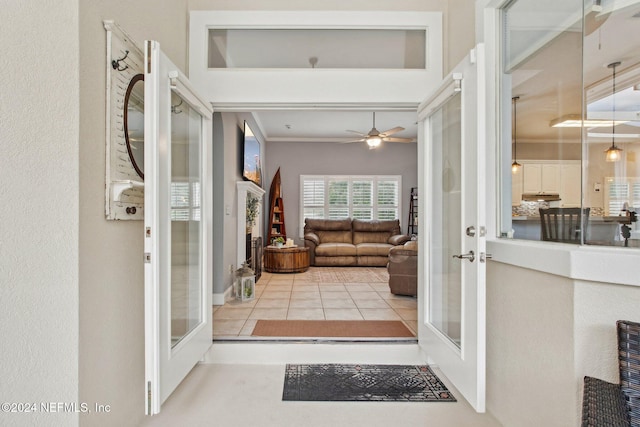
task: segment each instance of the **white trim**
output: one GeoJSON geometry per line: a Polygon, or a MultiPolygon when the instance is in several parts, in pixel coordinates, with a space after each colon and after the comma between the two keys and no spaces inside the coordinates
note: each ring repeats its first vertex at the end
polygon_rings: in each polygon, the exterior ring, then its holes
{"type": "Polygon", "coordinates": [[[238,204],[237,213],[237,252],[236,265],[241,266],[246,260],[246,242],[244,238],[246,234],[246,206],[247,194],[251,193],[260,199],[260,213],[256,223],[260,229],[259,234],[262,235],[262,222],[260,219],[262,216],[262,210],[264,206],[263,199],[263,195],[266,193],[264,189],[249,181],[239,181],[236,183],[237,191],[237,200],[238,204]]]}
{"type": "Polygon", "coordinates": [[[208,99],[217,101],[216,107],[232,108],[236,105],[258,104],[307,103],[316,105],[350,103],[354,104],[407,103],[418,103],[422,94],[429,92],[442,78],[443,56],[443,12],[346,11],[316,11],[191,11],[189,27],[189,78],[208,99]],[[237,29],[241,28],[314,29],[350,29],[424,29],[426,34],[426,44],[425,69],[272,69],[208,69],[208,31],[213,28],[237,29]],[[376,90],[370,90],[375,84],[376,90]]]}
{"type": "Polygon", "coordinates": [[[640,252],[636,249],[624,249],[617,247],[593,246],[579,246],[561,243],[503,239],[498,239],[487,242],[488,252],[492,254],[492,262],[499,262],[515,266],[565,277],[570,279],[621,285],[640,286],[640,252]]]}

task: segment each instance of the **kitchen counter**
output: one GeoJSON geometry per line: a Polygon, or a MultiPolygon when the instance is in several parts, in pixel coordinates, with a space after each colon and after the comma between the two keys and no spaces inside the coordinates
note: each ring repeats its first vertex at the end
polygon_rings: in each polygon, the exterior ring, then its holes
{"type": "MultiPolygon", "coordinates": [[[[622,243],[621,239],[615,240],[618,234],[620,225],[627,218],[623,216],[590,216],[588,236],[589,241],[594,241],[618,245],[622,243]]],[[[514,232],[514,238],[518,239],[533,240],[541,240],[540,220],[540,216],[534,215],[530,216],[512,216],[512,225],[514,232]]],[[[634,240],[634,244],[629,246],[640,246],[640,221],[630,226],[632,229],[630,240],[634,240]]]]}

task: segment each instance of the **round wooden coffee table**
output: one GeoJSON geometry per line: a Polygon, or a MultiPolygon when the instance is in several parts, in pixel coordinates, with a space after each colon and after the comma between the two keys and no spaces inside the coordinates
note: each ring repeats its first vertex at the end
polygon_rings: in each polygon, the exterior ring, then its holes
{"type": "Polygon", "coordinates": [[[308,270],[309,266],[309,247],[286,247],[278,248],[274,246],[267,246],[264,251],[264,270],[273,273],[300,273],[308,270]]]}

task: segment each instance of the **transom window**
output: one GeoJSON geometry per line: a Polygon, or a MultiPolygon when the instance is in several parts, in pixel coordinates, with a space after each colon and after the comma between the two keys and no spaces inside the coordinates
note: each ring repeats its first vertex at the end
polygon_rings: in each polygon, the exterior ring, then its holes
{"type": "Polygon", "coordinates": [[[336,176],[314,175],[301,175],[301,220],[299,224],[303,225],[305,218],[324,219],[338,219],[347,218],[389,220],[398,219],[400,215],[399,197],[401,189],[401,176],[390,175],[372,176],[336,176]]]}

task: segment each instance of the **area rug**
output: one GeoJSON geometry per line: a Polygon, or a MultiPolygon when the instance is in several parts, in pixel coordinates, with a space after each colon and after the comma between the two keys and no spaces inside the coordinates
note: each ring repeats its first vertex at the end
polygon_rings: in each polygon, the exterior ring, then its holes
{"type": "Polygon", "coordinates": [[[444,401],[455,402],[456,400],[439,378],[435,375],[429,366],[423,365],[362,365],[324,364],[308,365],[290,364],[286,366],[283,396],[283,401],[392,401],[415,402],[444,401]]]}
{"type": "Polygon", "coordinates": [[[328,283],[364,283],[383,282],[387,283],[389,278],[386,267],[311,267],[308,271],[299,275],[299,279],[311,282],[328,283]]]}
{"type": "Polygon", "coordinates": [[[284,337],[376,337],[382,338],[397,337],[415,337],[414,333],[405,326],[403,322],[399,321],[374,321],[360,320],[354,321],[320,320],[258,320],[251,336],[284,337]]]}

